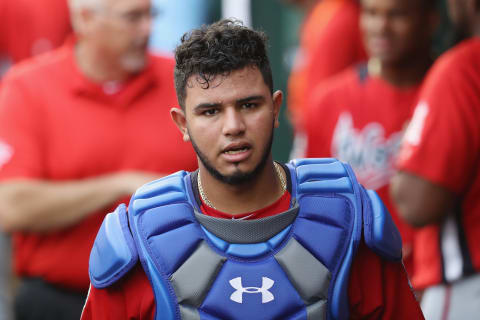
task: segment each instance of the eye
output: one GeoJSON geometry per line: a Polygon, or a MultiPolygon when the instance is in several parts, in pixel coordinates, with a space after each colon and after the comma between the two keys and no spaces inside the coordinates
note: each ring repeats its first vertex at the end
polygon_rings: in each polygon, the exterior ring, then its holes
{"type": "Polygon", "coordinates": [[[123,16],[122,16],[125,21],[129,23],[134,24],[138,22],[142,19],[143,15],[143,13],[139,11],[131,11],[133,12],[128,12],[123,14],[123,16]]]}
{"type": "Polygon", "coordinates": [[[202,110],[202,115],[208,116],[212,116],[218,113],[219,112],[218,109],[212,108],[211,109],[207,109],[203,111],[202,110]]]}
{"type": "Polygon", "coordinates": [[[252,109],[257,107],[259,105],[256,103],[247,102],[247,103],[242,104],[242,108],[245,109],[252,109]]]}

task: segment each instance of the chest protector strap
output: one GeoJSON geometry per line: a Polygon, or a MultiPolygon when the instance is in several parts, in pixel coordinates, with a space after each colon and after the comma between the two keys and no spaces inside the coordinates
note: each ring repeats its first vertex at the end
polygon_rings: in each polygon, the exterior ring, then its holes
{"type": "Polygon", "coordinates": [[[350,267],[362,235],[367,246],[386,259],[401,260],[401,239],[388,213],[375,192],[366,190],[358,184],[349,166],[334,159],[301,159],[287,164],[292,183],[292,209],[276,216],[257,220],[229,220],[207,217],[201,214],[193,194],[190,174],[182,171],[143,186],[133,195],[129,208],[128,221],[124,206],[107,216],[96,239],[90,258],[90,279],[95,288],[105,288],[119,279],[134,266],[139,258],[154,290],[156,305],[156,319],[208,319],[348,319],[348,287],[350,267]]]}

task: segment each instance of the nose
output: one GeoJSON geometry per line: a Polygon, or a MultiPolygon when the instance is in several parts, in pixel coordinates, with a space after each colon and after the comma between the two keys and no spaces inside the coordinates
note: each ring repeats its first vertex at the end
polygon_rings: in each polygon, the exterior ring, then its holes
{"type": "Polygon", "coordinates": [[[139,28],[142,36],[146,37],[150,36],[152,26],[152,22],[153,18],[149,13],[148,17],[147,14],[140,22],[140,26],[139,28]]]}
{"type": "Polygon", "coordinates": [[[244,133],[246,128],[244,116],[242,115],[241,111],[233,107],[225,108],[224,114],[223,125],[223,129],[222,133],[227,136],[238,136],[244,133]]]}
{"type": "Polygon", "coordinates": [[[390,22],[390,20],[388,16],[384,14],[378,14],[373,20],[373,31],[377,33],[382,33],[386,32],[389,28],[390,22]]]}

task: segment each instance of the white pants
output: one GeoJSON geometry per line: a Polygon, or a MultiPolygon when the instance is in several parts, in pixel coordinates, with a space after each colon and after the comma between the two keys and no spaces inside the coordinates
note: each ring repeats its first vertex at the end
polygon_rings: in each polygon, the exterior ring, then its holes
{"type": "Polygon", "coordinates": [[[421,306],[423,312],[426,320],[459,320],[480,319],[480,274],[476,274],[447,285],[443,284],[434,286],[426,289],[422,297],[421,306]]]}

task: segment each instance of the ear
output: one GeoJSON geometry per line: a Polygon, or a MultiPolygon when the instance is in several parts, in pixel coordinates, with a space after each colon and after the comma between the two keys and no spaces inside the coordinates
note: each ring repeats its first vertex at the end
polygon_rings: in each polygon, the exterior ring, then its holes
{"type": "Polygon", "coordinates": [[[275,120],[275,128],[278,128],[279,126],[279,119],[280,111],[283,100],[283,95],[282,91],[278,90],[274,92],[272,97],[273,101],[273,109],[275,120]]]}
{"type": "Polygon", "coordinates": [[[183,140],[186,142],[190,140],[187,127],[186,118],[185,114],[183,110],[179,108],[171,108],[170,113],[171,116],[178,129],[179,129],[183,136],[183,140]]]}

